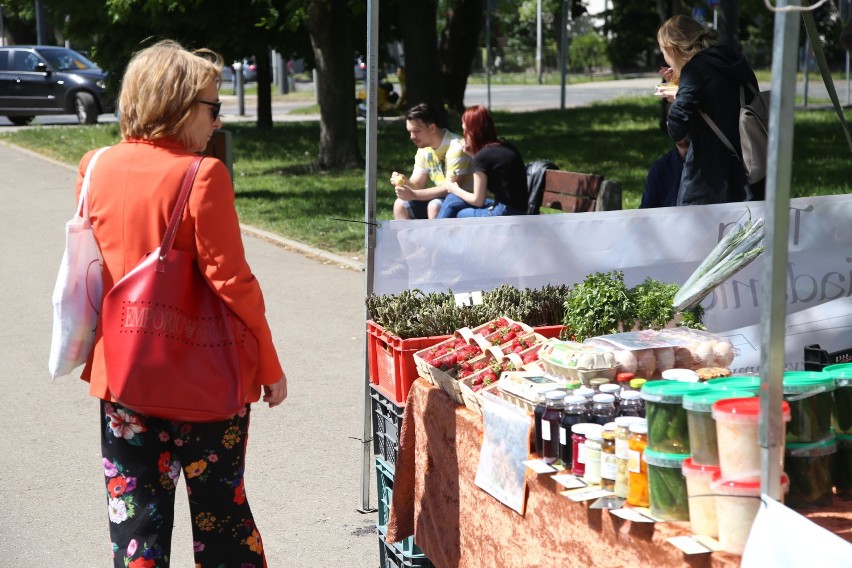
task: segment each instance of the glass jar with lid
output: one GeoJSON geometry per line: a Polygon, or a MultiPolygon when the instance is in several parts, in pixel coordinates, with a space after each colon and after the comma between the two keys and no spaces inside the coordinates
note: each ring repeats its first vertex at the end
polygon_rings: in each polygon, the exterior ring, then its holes
{"type": "Polygon", "coordinates": [[[630,437],[628,441],[628,486],[627,503],[633,506],[642,507],[648,507],[650,503],[649,496],[647,470],[647,463],[642,459],[644,451],[647,446],[647,435],[648,427],[646,421],[630,424],[630,437]]]}
{"type": "Polygon", "coordinates": [[[614,428],[609,428],[605,427],[601,433],[602,439],[601,445],[600,468],[600,483],[603,490],[610,491],[614,491],[616,474],[616,465],[615,446],[616,432],[614,428]]]}
{"type": "Polygon", "coordinates": [[[560,390],[552,390],[545,393],[545,410],[541,420],[541,427],[542,449],[541,457],[546,461],[552,462],[558,459],[559,455],[559,429],[564,407],[564,400],[566,393],[560,390]]]}
{"type": "Polygon", "coordinates": [[[603,437],[602,434],[603,428],[600,425],[596,428],[590,428],[586,430],[586,438],[584,445],[585,470],[583,475],[583,479],[586,483],[594,485],[600,484],[601,480],[601,453],[603,437]]]}
{"type": "Polygon", "coordinates": [[[613,491],[617,497],[626,498],[628,490],[628,466],[629,444],[630,433],[629,429],[631,425],[645,421],[641,417],[620,416],[615,419],[616,428],[615,445],[616,471],[615,483],[613,491]]]}
{"type": "Polygon", "coordinates": [[[621,400],[619,407],[619,412],[620,416],[637,417],[645,418],[645,405],[640,392],[634,390],[622,391],[621,400]]]}
{"type": "Polygon", "coordinates": [[[615,406],[615,399],[613,395],[607,394],[597,394],[592,397],[593,404],[591,411],[591,421],[602,426],[614,420],[617,414],[617,410],[615,406]]]}
{"type": "Polygon", "coordinates": [[[572,468],[573,462],[573,454],[572,427],[577,424],[589,422],[590,418],[589,412],[586,406],[586,399],[581,396],[572,395],[564,397],[564,405],[563,414],[560,422],[559,437],[559,459],[566,468],[572,468]]]}

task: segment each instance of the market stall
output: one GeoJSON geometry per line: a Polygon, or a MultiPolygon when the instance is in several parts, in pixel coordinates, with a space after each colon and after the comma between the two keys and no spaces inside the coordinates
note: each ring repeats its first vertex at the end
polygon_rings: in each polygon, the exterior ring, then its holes
{"type": "MultiPolygon", "coordinates": [[[[390,543],[414,534],[415,541],[436,566],[500,566],[506,568],[532,566],[739,566],[740,557],[722,552],[689,556],[668,542],[668,538],[691,535],[689,522],[643,523],[624,520],[603,509],[591,509],[587,503],[575,503],[560,494],[561,487],[548,476],[529,473],[525,515],[518,514],[475,485],[474,480],[479,461],[483,432],[482,417],[463,406],[456,405],[442,390],[419,378],[410,389],[401,428],[396,466],[396,475],[387,538],[390,543]]],[[[835,500],[834,506],[805,513],[810,520],[852,543],[852,502],[835,500]]]]}

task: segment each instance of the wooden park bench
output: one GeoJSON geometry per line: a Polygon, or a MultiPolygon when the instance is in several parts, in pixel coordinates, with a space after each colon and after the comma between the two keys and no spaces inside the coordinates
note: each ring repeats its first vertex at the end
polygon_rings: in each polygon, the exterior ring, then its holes
{"type": "Polygon", "coordinates": [[[545,189],[542,202],[543,207],[560,210],[564,212],[581,212],[619,210],[622,208],[622,195],[620,183],[610,180],[605,180],[602,176],[558,170],[546,170],[545,175],[545,189]]]}

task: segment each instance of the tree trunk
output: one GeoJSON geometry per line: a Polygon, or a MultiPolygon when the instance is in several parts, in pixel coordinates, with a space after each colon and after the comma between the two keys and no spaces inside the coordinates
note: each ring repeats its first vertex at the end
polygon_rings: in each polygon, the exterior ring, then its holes
{"type": "Polygon", "coordinates": [[[399,23],[404,47],[407,97],[410,107],[424,102],[432,105],[444,123],[445,119],[438,54],[436,21],[437,5],[435,0],[415,0],[400,8],[400,19],[399,23]]]}
{"type": "Polygon", "coordinates": [[[271,129],[273,125],[272,119],[271,102],[271,89],[270,54],[268,48],[260,49],[255,55],[257,67],[257,128],[266,130],[271,129]]]}
{"type": "Polygon", "coordinates": [[[450,108],[458,112],[464,111],[464,96],[474,57],[479,46],[479,37],[483,24],[483,17],[485,6],[485,0],[457,0],[454,7],[448,9],[446,15],[447,25],[441,39],[440,47],[441,67],[444,99],[450,108]]]}
{"type": "Polygon", "coordinates": [[[308,6],[308,18],[307,25],[314,53],[317,74],[315,87],[320,109],[320,139],[317,165],[320,169],[333,170],[363,167],[364,163],[358,146],[356,121],[355,88],[351,50],[354,22],[347,0],[312,0],[308,6]]]}

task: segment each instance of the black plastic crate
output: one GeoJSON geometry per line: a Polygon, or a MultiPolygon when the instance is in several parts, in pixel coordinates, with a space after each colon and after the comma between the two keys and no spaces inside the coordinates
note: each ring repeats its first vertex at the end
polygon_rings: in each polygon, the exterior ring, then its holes
{"type": "MultiPolygon", "coordinates": [[[[385,543],[384,538],[386,533],[392,497],[394,475],[386,462],[380,458],[376,457],[376,469],[378,512],[377,527],[380,539],[387,546],[393,549],[396,554],[401,556],[403,561],[410,562],[416,560],[424,559],[428,561],[420,548],[414,544],[414,536],[409,537],[398,543],[385,543]]],[[[429,564],[403,564],[407,566],[433,566],[429,564]]],[[[394,563],[389,566],[396,566],[394,563]]]]}
{"type": "Polygon", "coordinates": [[[407,555],[394,545],[385,541],[384,535],[379,533],[380,561],[380,568],[435,568],[432,563],[424,554],[411,555],[407,555]]]}
{"type": "Polygon", "coordinates": [[[826,366],[835,364],[852,362],[852,348],[845,349],[840,351],[830,352],[820,348],[820,344],[811,344],[804,347],[804,366],[806,371],[821,371],[826,366]]]}
{"type": "Polygon", "coordinates": [[[392,476],[395,469],[399,441],[399,432],[401,428],[405,406],[397,404],[372,385],[371,386],[373,439],[374,454],[378,455],[389,465],[392,476]]]}

